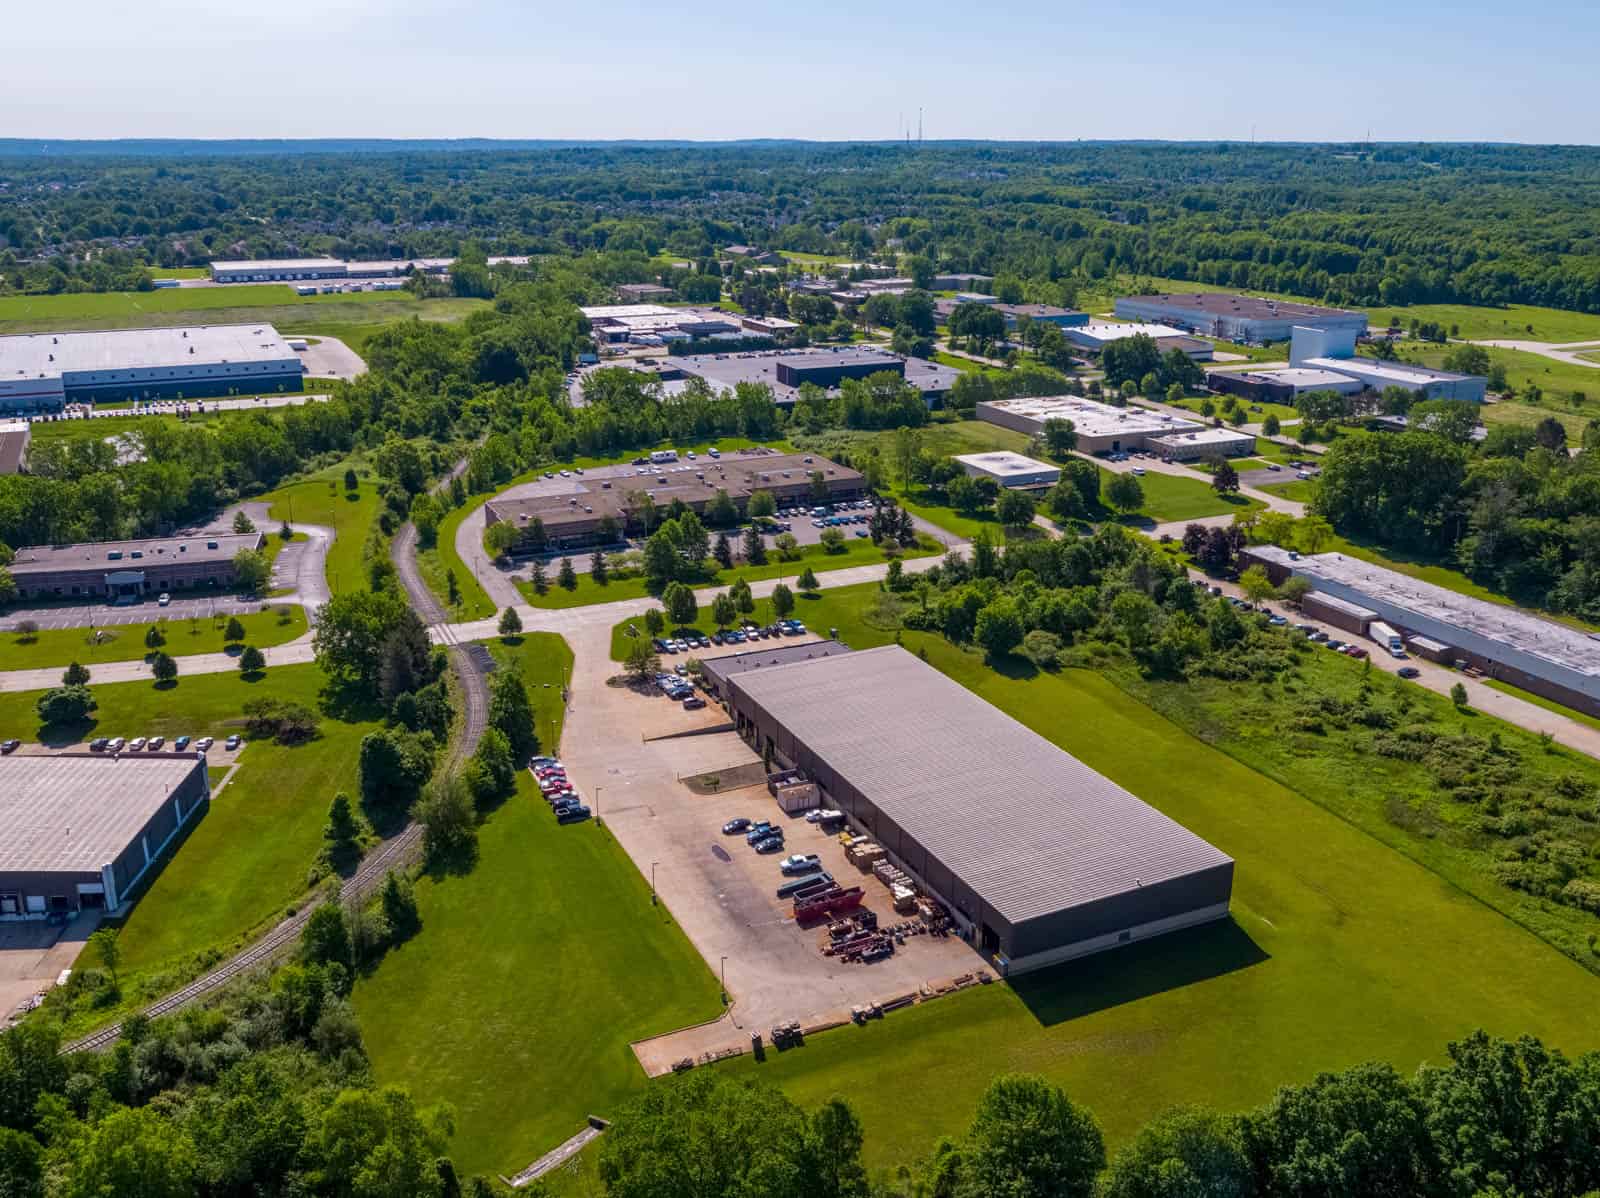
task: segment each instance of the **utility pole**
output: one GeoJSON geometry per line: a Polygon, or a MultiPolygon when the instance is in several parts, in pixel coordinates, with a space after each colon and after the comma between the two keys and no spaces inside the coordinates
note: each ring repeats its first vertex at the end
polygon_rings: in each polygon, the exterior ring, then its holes
{"type": "Polygon", "coordinates": [[[652,905],[657,905],[658,900],[657,895],[655,876],[659,861],[651,861],[651,899],[652,905]]]}

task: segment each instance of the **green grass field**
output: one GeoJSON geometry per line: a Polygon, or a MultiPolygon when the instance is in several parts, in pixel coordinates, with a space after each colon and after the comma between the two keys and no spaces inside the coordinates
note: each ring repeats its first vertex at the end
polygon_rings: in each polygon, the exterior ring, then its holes
{"type": "MultiPolygon", "coordinates": [[[[121,934],[124,1005],[146,1001],[191,978],[247,937],[282,916],[287,906],[306,892],[309,870],[319,852],[328,805],[337,789],[353,790],[360,737],[379,725],[364,719],[341,720],[322,715],[320,738],[296,748],[253,742],[243,752],[237,772],[135,906],[121,934]]],[[[317,666],[305,665],[272,668],[254,682],[232,673],[181,677],[173,688],[163,690],[142,682],[91,686],[99,704],[93,726],[82,730],[77,739],[98,735],[224,735],[242,728],[241,709],[247,699],[267,694],[317,708],[324,678],[317,666]]],[[[40,733],[34,707],[37,691],[0,695],[0,735],[37,741],[40,733]]],[[[110,1019],[116,1010],[96,1011],[95,1021],[110,1019]]],[[[218,770],[211,775],[214,788],[223,780],[218,770]]]]}
{"type": "Polygon", "coordinates": [[[1375,328],[1387,328],[1391,316],[1399,316],[1402,328],[1408,328],[1413,319],[1440,324],[1448,331],[1452,326],[1459,326],[1459,338],[1469,340],[1533,340],[1559,344],[1600,340],[1600,315],[1536,306],[1512,304],[1502,308],[1451,304],[1424,304],[1407,307],[1377,307],[1368,309],[1369,323],[1375,328]]]}
{"type": "MultiPolygon", "coordinates": [[[[101,639],[94,644],[89,629],[44,629],[26,640],[10,632],[0,637],[6,670],[63,666],[75,660],[92,669],[96,664],[142,659],[150,651],[144,645],[147,624],[118,625],[99,630],[101,639]]],[[[149,624],[161,624],[168,640],[162,649],[175,657],[222,651],[226,646],[222,635],[228,618],[172,619],[154,614],[163,610],[153,605],[149,624]]],[[[280,605],[289,618],[281,622],[278,607],[237,617],[247,630],[243,644],[264,648],[285,643],[305,634],[307,627],[303,608],[296,604],[280,605]]]]}
{"type": "MultiPolygon", "coordinates": [[[[1188,1101],[1234,1110],[1264,1101],[1277,1086],[1371,1058],[1388,1059],[1404,1072],[1442,1056],[1444,1041],[1481,1025],[1500,1035],[1535,1034],[1574,1053],[1597,1046],[1600,1030],[1590,1017],[1600,981],[1493,911],[1346,821],[1165,720],[1103,677],[1078,671],[1008,678],[934,635],[906,632],[906,647],[925,650],[934,665],[1217,845],[1237,860],[1232,921],[896,1013],[880,1023],[813,1036],[801,1050],[723,1066],[777,1082],[804,1105],[847,1093],[865,1121],[868,1162],[887,1166],[930,1151],[937,1136],[964,1128],[983,1086],[1007,1069],[1044,1073],[1094,1109],[1115,1144],[1165,1107],[1188,1101]]],[[[812,626],[834,625],[856,647],[885,643],[894,634],[863,623],[861,606],[871,593],[855,588],[800,602],[799,614],[812,626]]]]}
{"type": "MultiPolygon", "coordinates": [[[[1300,419],[1298,410],[1292,406],[1270,402],[1251,402],[1240,399],[1247,413],[1249,422],[1253,423],[1265,420],[1268,415],[1276,415],[1281,423],[1287,421],[1300,419]]],[[[1203,398],[1188,398],[1174,405],[1201,416],[1201,405],[1207,400],[1203,398]]],[[[1225,399],[1215,397],[1208,397],[1216,411],[1220,413],[1225,399]]]]}
{"type": "Polygon", "coordinates": [[[448,606],[449,593],[447,571],[454,570],[460,602],[450,609],[457,621],[481,619],[494,614],[496,609],[486,592],[456,550],[455,539],[458,529],[467,516],[488,501],[490,495],[472,496],[462,507],[453,509],[440,521],[434,545],[417,551],[418,569],[429,588],[441,602],[448,606]]]}
{"type": "MultiPolygon", "coordinates": [[[[587,1113],[608,1114],[646,1081],[627,1045],[635,1039],[713,1017],[721,1010],[716,981],[663,907],[650,906],[648,884],[608,831],[591,823],[559,827],[524,772],[518,792],[485,819],[480,830],[480,858],[465,876],[421,879],[416,890],[423,928],[356,985],[354,1003],[377,1079],[407,1085],[415,1095],[453,1103],[458,1125],[450,1152],[462,1172],[514,1172],[579,1129],[587,1113]]],[[[519,649],[529,680],[559,682],[571,659],[559,637],[530,635],[519,649]]],[[[540,686],[535,699],[559,695],[540,686]]]]}
{"type": "Polygon", "coordinates": [[[1289,481],[1260,484],[1255,488],[1287,499],[1305,503],[1309,503],[1315,496],[1318,484],[1314,479],[1300,480],[1290,478],[1289,481]]]}
{"type": "MultiPolygon", "coordinates": [[[[1236,494],[1220,495],[1205,481],[1151,470],[1138,480],[1146,496],[1143,505],[1126,519],[1136,522],[1166,523],[1183,520],[1190,520],[1265,507],[1260,501],[1236,494]]],[[[1101,467],[1101,495],[1104,503],[1105,488],[1113,474],[1101,467]]]]}
{"type": "MultiPolygon", "coordinates": [[[[882,563],[890,556],[869,540],[850,536],[842,553],[828,554],[818,545],[800,546],[796,560],[778,562],[776,552],[769,548],[769,563],[763,566],[738,566],[732,570],[719,570],[693,585],[697,589],[731,585],[740,575],[748,581],[775,578],[793,580],[808,566],[819,575],[831,570],[882,563]]],[[[560,609],[645,597],[650,594],[643,577],[616,580],[598,586],[587,573],[578,573],[576,588],[568,590],[556,584],[557,564],[547,568],[549,588],[543,596],[535,593],[531,585],[519,576],[515,583],[530,605],[543,608],[560,609]]],[[[919,548],[900,550],[892,556],[908,559],[943,552],[943,547],[930,538],[924,538],[919,548]]]]}
{"type": "Polygon", "coordinates": [[[333,593],[366,587],[366,577],[362,565],[362,548],[376,517],[379,504],[375,479],[363,468],[357,468],[361,476],[359,491],[351,493],[345,491],[342,479],[344,468],[342,464],[311,479],[287,485],[260,497],[271,505],[269,510],[273,521],[289,520],[332,527],[336,533],[328,552],[326,566],[330,588],[333,593]]]}
{"type": "Polygon", "coordinates": [[[161,267],[153,266],[148,269],[152,279],[201,279],[210,277],[210,271],[208,267],[161,267]]]}

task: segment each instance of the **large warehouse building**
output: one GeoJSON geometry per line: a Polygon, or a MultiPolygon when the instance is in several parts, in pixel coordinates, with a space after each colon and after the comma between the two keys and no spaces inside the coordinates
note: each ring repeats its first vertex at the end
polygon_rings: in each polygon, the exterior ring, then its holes
{"type": "MultiPolygon", "coordinates": [[[[223,260],[210,263],[211,281],[218,283],[244,283],[334,281],[408,277],[414,271],[435,275],[447,273],[456,260],[445,257],[347,261],[327,256],[289,259],[223,260]]],[[[504,264],[523,265],[530,260],[525,256],[499,256],[486,259],[489,266],[504,264]]]]}
{"type": "Polygon", "coordinates": [[[1275,584],[1293,576],[1305,578],[1314,588],[1309,597],[1315,603],[1328,596],[1342,603],[1331,605],[1343,628],[1362,633],[1373,620],[1381,620],[1404,634],[1408,644],[1420,637],[1424,656],[1464,663],[1521,688],[1600,716],[1600,643],[1589,634],[1506,605],[1476,599],[1344,554],[1330,553],[1304,556],[1273,546],[1251,546],[1241,556],[1264,566],[1275,584]]]}
{"type": "Polygon", "coordinates": [[[1234,862],[1219,850],[896,645],[741,671],[724,680],[736,726],[763,752],[806,773],[826,794],[828,802],[884,847],[894,861],[952,909],[975,944],[1005,974],[1019,973],[1228,916],[1234,862]]]}
{"type": "Polygon", "coordinates": [[[1365,312],[1343,310],[1314,305],[1224,293],[1203,292],[1187,294],[1159,294],[1118,298],[1113,309],[1121,319],[1155,322],[1230,341],[1252,344],[1288,340],[1295,325],[1312,325],[1350,330],[1354,337],[1366,333],[1368,321],[1365,312]]]}
{"type": "Polygon", "coordinates": [[[1380,392],[1389,387],[1400,387],[1432,400],[1447,399],[1482,403],[1486,397],[1487,379],[1482,376],[1469,376],[1402,362],[1357,357],[1355,333],[1346,328],[1305,327],[1297,326],[1291,332],[1290,361],[1293,368],[1336,373],[1354,381],[1360,388],[1380,392]]]}
{"type": "Polygon", "coordinates": [[[1208,342],[1186,335],[1179,329],[1159,324],[1097,322],[1064,328],[1063,332],[1069,343],[1091,352],[1099,353],[1113,343],[1140,335],[1151,338],[1162,353],[1175,349],[1181,350],[1194,361],[1208,361],[1214,357],[1214,347],[1208,342]]]}
{"type": "Polygon", "coordinates": [[[0,412],[29,413],[60,411],[67,403],[218,395],[301,390],[304,371],[300,358],[272,326],[258,324],[30,334],[0,337],[0,412]]]}
{"type": "Polygon", "coordinates": [[[71,914],[86,908],[121,913],[167,849],[209,804],[210,783],[204,754],[161,753],[115,756],[96,754],[0,757],[0,898],[0,920],[37,919],[71,914]]]}
{"type": "Polygon", "coordinates": [[[755,491],[769,491],[780,506],[796,502],[810,505],[826,491],[827,502],[861,498],[865,493],[865,480],[859,472],[818,456],[747,450],[693,461],[677,460],[643,466],[613,466],[592,468],[580,475],[536,480],[513,488],[486,503],[486,524],[509,523],[519,531],[518,552],[538,552],[538,529],[542,531],[547,548],[560,549],[616,542],[617,534],[644,535],[647,512],[654,512],[656,522],[677,499],[699,514],[722,490],[742,512],[755,491]]]}
{"type": "Polygon", "coordinates": [[[1048,419],[1070,420],[1077,434],[1076,449],[1086,453],[1115,452],[1149,448],[1150,439],[1180,433],[1198,432],[1203,426],[1199,423],[1142,407],[1119,407],[1075,396],[1052,396],[979,402],[974,412],[978,419],[1031,436],[1042,435],[1048,419]]]}
{"type": "Polygon", "coordinates": [[[242,549],[259,550],[265,542],[264,534],[256,532],[247,534],[216,533],[135,540],[19,548],[8,567],[21,598],[43,600],[101,597],[125,601],[185,589],[231,590],[236,578],[234,558],[242,549]]]}

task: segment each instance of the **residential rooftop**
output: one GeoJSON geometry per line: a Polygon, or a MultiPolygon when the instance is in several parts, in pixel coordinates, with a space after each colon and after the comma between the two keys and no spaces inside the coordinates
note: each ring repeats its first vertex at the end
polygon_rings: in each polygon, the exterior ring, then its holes
{"type": "Polygon", "coordinates": [[[764,710],[1008,922],[1016,924],[1232,863],[1224,853],[901,647],[892,645],[740,673],[732,684],[764,710]]]}
{"type": "Polygon", "coordinates": [[[97,871],[123,853],[161,807],[194,771],[203,767],[198,756],[187,752],[114,756],[101,754],[9,755],[0,761],[0,870],[31,873],[97,871]]]}

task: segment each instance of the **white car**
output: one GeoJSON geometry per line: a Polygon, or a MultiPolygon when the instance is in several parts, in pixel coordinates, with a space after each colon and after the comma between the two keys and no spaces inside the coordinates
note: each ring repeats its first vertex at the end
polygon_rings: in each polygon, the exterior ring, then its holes
{"type": "Polygon", "coordinates": [[[158,605],[164,607],[170,605],[171,597],[169,593],[163,592],[158,597],[158,605]]]}
{"type": "Polygon", "coordinates": [[[165,743],[165,737],[157,735],[149,738],[146,745],[147,749],[151,751],[160,750],[165,743]]]}
{"type": "Polygon", "coordinates": [[[194,747],[202,752],[207,751],[214,743],[214,738],[210,736],[203,736],[193,742],[194,747]]]}
{"type": "Polygon", "coordinates": [[[146,745],[146,738],[142,737],[134,737],[127,745],[129,751],[135,752],[142,751],[146,745]]]}
{"type": "Polygon", "coordinates": [[[1145,467],[1134,467],[1131,471],[1132,475],[1141,477],[1146,475],[1145,467]]]}

